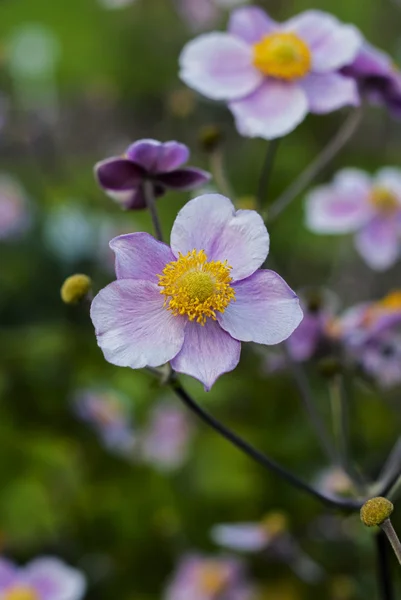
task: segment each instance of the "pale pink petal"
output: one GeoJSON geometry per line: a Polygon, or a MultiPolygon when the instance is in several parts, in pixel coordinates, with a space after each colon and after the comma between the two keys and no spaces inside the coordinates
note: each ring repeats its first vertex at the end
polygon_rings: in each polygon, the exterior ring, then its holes
{"type": "Polygon", "coordinates": [[[312,71],[317,72],[326,72],[335,70],[350,64],[354,59],[362,44],[363,39],[357,28],[351,25],[345,25],[341,23],[332,15],[316,10],[309,10],[291,19],[284,24],[283,29],[286,31],[292,31],[300,36],[308,45],[312,53],[312,71]]]}
{"type": "Polygon", "coordinates": [[[236,301],[229,304],[224,313],[217,313],[217,319],[223,329],[236,339],[243,341],[249,341],[269,345],[276,344],[288,338],[300,323],[303,317],[303,313],[300,307],[298,298],[294,292],[276,272],[268,270],[259,270],[250,277],[233,285],[236,295],[236,301]]]}
{"type": "Polygon", "coordinates": [[[379,170],[376,175],[374,182],[374,186],[382,187],[392,192],[401,205],[401,169],[394,167],[386,167],[379,170]]]}
{"type": "Polygon", "coordinates": [[[213,384],[222,374],[233,370],[238,364],[240,357],[241,344],[222,329],[216,321],[208,319],[204,326],[194,322],[188,322],[185,329],[185,339],[181,350],[171,362],[171,366],[177,371],[194,377],[204,384],[205,390],[209,391],[213,384]]]}
{"type": "Polygon", "coordinates": [[[156,240],[150,235],[146,233],[133,233],[119,236],[111,240],[109,244],[116,257],[115,264],[116,274],[118,279],[138,279],[152,281],[157,284],[159,280],[157,275],[161,274],[167,263],[176,260],[169,247],[165,244],[156,240]]]}
{"type": "Polygon", "coordinates": [[[256,211],[248,210],[236,210],[229,199],[218,194],[205,194],[194,199],[186,204],[178,214],[171,232],[171,247],[173,252],[177,257],[179,253],[186,254],[194,249],[204,250],[209,260],[218,261],[227,261],[232,268],[231,275],[234,280],[242,279],[250,275],[261,266],[267,256],[269,248],[269,236],[261,217],[256,211]]]}
{"type": "Polygon", "coordinates": [[[337,172],[333,180],[333,185],[337,191],[345,194],[357,196],[364,198],[366,202],[368,202],[372,187],[372,177],[366,172],[359,169],[349,167],[351,168],[345,168],[337,172]]]}
{"type": "Polygon", "coordinates": [[[171,360],[181,349],[184,339],[184,329],[186,321],[185,317],[175,316],[163,306],[164,298],[160,293],[160,288],[155,284],[149,281],[126,279],[121,279],[112,283],[98,293],[92,302],[91,311],[91,316],[96,332],[98,344],[101,348],[107,361],[115,365],[135,368],[142,368],[146,366],[159,366],[171,360]]]}
{"type": "Polygon", "coordinates": [[[58,559],[51,557],[43,557],[33,560],[24,570],[24,582],[34,588],[37,593],[40,600],[81,600],[85,594],[86,588],[86,582],[83,574],[79,571],[68,566],[58,559]]]}
{"type": "Polygon", "coordinates": [[[240,523],[232,525],[226,524],[217,525],[213,527],[211,533],[213,541],[217,544],[235,551],[256,552],[265,549],[269,542],[269,536],[266,529],[257,523],[240,523]]]}
{"type": "Polygon", "coordinates": [[[383,271],[389,268],[398,260],[400,252],[400,242],[395,221],[390,218],[377,218],[372,221],[357,234],[355,241],[356,248],[367,264],[373,269],[379,271],[383,271]]]}
{"type": "Polygon", "coordinates": [[[161,144],[157,160],[156,171],[159,173],[164,173],[171,172],[180,167],[188,161],[190,153],[188,147],[184,144],[174,141],[170,141],[161,144]]]}
{"type": "Polygon", "coordinates": [[[249,137],[258,137],[269,139],[284,136],[296,128],[304,119],[308,112],[308,101],[305,93],[299,84],[295,82],[288,82],[272,79],[265,79],[264,83],[254,92],[245,98],[230,102],[229,107],[235,118],[237,128],[240,134],[249,137]]]}
{"type": "Polygon", "coordinates": [[[331,112],[348,105],[356,106],[360,104],[360,99],[357,84],[355,80],[337,73],[328,73],[326,74],[311,74],[304,78],[300,83],[306,94],[308,99],[310,112],[319,114],[323,114],[331,112]]]}
{"type": "Polygon", "coordinates": [[[249,6],[236,9],[231,14],[228,25],[228,31],[232,34],[242,39],[249,44],[253,44],[257,42],[266,35],[273,32],[278,29],[278,24],[270,18],[264,10],[255,6],[249,6]]]}
{"type": "Polygon", "coordinates": [[[217,100],[231,100],[243,97],[254,91],[263,80],[263,74],[253,66],[253,59],[252,48],[240,39],[230,34],[214,32],[202,35],[187,43],[180,56],[180,78],[189,86],[207,97],[217,100]]]}
{"type": "Polygon", "coordinates": [[[339,192],[334,186],[319,186],[313,190],[307,195],[305,207],[306,211],[306,224],[309,229],[317,233],[335,234],[352,232],[358,229],[366,223],[371,217],[372,211],[364,194],[356,194],[351,191],[339,192]]]}
{"type": "Polygon", "coordinates": [[[4,558],[0,558],[0,592],[4,592],[2,591],[13,584],[18,582],[19,569],[10,561],[4,558]]]}

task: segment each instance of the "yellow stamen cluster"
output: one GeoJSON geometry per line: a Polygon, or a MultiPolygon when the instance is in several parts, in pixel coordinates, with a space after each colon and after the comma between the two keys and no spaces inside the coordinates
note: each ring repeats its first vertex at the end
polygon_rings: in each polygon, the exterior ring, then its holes
{"type": "Polygon", "coordinates": [[[401,310],[401,290],[396,290],[391,292],[376,304],[380,308],[391,311],[396,311],[401,310]]]}
{"type": "Polygon", "coordinates": [[[39,600],[38,596],[34,590],[30,587],[26,586],[15,586],[7,591],[4,596],[4,600],[39,600]]]}
{"type": "Polygon", "coordinates": [[[185,255],[179,254],[179,258],[175,261],[168,263],[159,277],[158,285],[162,288],[160,293],[166,296],[165,305],[175,316],[186,315],[190,321],[195,320],[203,326],[209,317],[216,321],[216,312],[223,313],[231,301],[235,299],[235,291],[230,285],[231,280],[230,273],[231,268],[226,261],[208,261],[206,253],[202,250],[192,250],[185,255]]]}
{"type": "Polygon", "coordinates": [[[376,186],[373,190],[370,196],[370,201],[373,206],[377,210],[382,213],[390,214],[394,212],[400,205],[397,198],[393,192],[386,188],[381,186],[376,186]]]}
{"type": "Polygon", "coordinates": [[[200,588],[204,594],[214,596],[223,592],[228,583],[227,578],[227,572],[221,565],[210,563],[202,566],[199,571],[198,582],[200,588]]]}
{"type": "Polygon", "coordinates": [[[389,518],[393,511],[394,507],[392,503],[387,499],[383,497],[376,497],[367,501],[362,507],[360,513],[361,520],[367,527],[371,527],[381,525],[385,520],[389,518]]]}
{"type": "Polygon", "coordinates": [[[305,42],[293,33],[275,33],[263,37],[262,40],[253,45],[253,62],[254,66],[268,76],[289,80],[295,79],[303,77],[310,71],[312,57],[309,49],[305,42]]]}
{"type": "Polygon", "coordinates": [[[261,524],[263,528],[270,536],[275,537],[285,532],[288,528],[288,520],[285,514],[281,512],[277,511],[272,511],[267,514],[262,520],[261,524]]]}

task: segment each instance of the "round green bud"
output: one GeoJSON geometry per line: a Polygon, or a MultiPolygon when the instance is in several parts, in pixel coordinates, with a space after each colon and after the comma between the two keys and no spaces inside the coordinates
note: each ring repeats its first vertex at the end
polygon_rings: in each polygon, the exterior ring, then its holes
{"type": "Polygon", "coordinates": [[[360,513],[361,521],[368,527],[378,526],[380,525],[389,518],[393,511],[394,507],[391,501],[383,497],[376,497],[367,501],[362,507],[360,513]]]}
{"type": "Polygon", "coordinates": [[[86,275],[82,274],[74,274],[66,279],[63,284],[60,291],[61,297],[64,303],[69,304],[77,304],[87,296],[90,291],[92,286],[92,282],[90,278],[86,275]]]}
{"type": "Polygon", "coordinates": [[[206,152],[213,152],[220,144],[222,140],[222,133],[219,127],[212,125],[205,125],[199,132],[199,142],[202,149],[206,152]]]}

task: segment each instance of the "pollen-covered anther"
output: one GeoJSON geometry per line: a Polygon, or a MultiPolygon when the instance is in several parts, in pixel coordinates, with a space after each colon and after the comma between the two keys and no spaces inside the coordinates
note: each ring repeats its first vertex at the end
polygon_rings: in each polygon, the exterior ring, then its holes
{"type": "Polygon", "coordinates": [[[305,42],[294,33],[274,33],[264,37],[253,46],[253,62],[254,66],[268,76],[290,80],[303,77],[308,74],[311,69],[312,56],[310,50],[305,42]]]}
{"type": "Polygon", "coordinates": [[[400,205],[395,194],[390,190],[386,188],[381,186],[376,186],[373,190],[370,196],[370,201],[373,206],[380,212],[385,213],[392,213],[400,207],[400,205]]]}
{"type": "Polygon", "coordinates": [[[226,261],[208,261],[206,253],[202,250],[198,251],[194,249],[185,255],[179,254],[179,258],[175,261],[168,263],[159,278],[159,284],[162,294],[166,297],[165,306],[175,315],[186,315],[190,321],[195,320],[203,326],[209,317],[216,321],[216,312],[223,313],[231,301],[235,299],[235,292],[230,284],[232,280],[230,273],[231,268],[226,261]]]}
{"type": "Polygon", "coordinates": [[[362,522],[368,527],[378,526],[388,519],[392,513],[394,508],[393,504],[387,499],[383,497],[376,497],[367,501],[361,508],[360,515],[362,522]]]}
{"type": "Polygon", "coordinates": [[[84,274],[74,274],[66,279],[63,284],[60,291],[61,297],[64,303],[69,304],[77,304],[87,296],[91,290],[92,284],[91,278],[84,274]]]}

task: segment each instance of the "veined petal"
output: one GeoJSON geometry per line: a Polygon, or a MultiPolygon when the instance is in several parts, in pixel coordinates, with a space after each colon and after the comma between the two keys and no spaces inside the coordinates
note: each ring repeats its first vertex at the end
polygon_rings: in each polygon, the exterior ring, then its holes
{"type": "Polygon", "coordinates": [[[398,236],[397,225],[396,221],[391,218],[383,218],[377,217],[364,227],[357,235],[355,239],[356,248],[361,256],[372,269],[379,271],[383,271],[389,268],[396,262],[399,257],[400,251],[400,241],[398,236]]]}
{"type": "Polygon", "coordinates": [[[185,318],[173,315],[163,304],[164,299],[160,293],[160,289],[156,284],[149,281],[126,279],[120,279],[110,284],[98,293],[92,302],[91,311],[91,317],[95,327],[98,343],[102,350],[107,361],[118,366],[127,366],[135,369],[147,366],[159,366],[171,360],[181,349],[184,339],[185,318]]]}
{"type": "Polygon", "coordinates": [[[147,233],[132,233],[118,236],[110,241],[110,248],[114,251],[116,258],[115,264],[116,274],[118,279],[138,279],[150,281],[158,283],[157,275],[161,274],[167,263],[176,260],[169,246],[157,240],[147,233]]]}
{"type": "Polygon", "coordinates": [[[262,37],[271,33],[278,29],[279,25],[269,17],[263,9],[255,6],[240,7],[231,13],[228,25],[228,32],[242,39],[249,44],[253,44],[261,40],[262,37]]]}
{"type": "Polygon", "coordinates": [[[341,191],[332,186],[319,186],[310,192],[306,198],[305,208],[306,210],[306,226],[312,231],[319,233],[333,234],[348,233],[357,230],[366,223],[371,218],[372,210],[369,205],[367,196],[363,194],[353,193],[352,189],[348,191],[341,191]]]}
{"type": "Polygon", "coordinates": [[[216,321],[208,319],[204,327],[196,322],[188,322],[185,329],[185,339],[181,350],[171,362],[171,366],[178,372],[187,374],[199,380],[208,392],[214,383],[222,374],[233,370],[239,362],[241,345],[239,341],[233,339],[229,334],[222,330],[216,321]]]}
{"type": "Polygon", "coordinates": [[[292,31],[301,37],[308,45],[312,53],[312,72],[326,72],[335,70],[350,64],[354,59],[362,44],[363,39],[357,28],[351,25],[344,25],[333,16],[327,13],[316,10],[309,10],[291,19],[284,24],[283,29],[286,31],[292,31]]]}
{"type": "Polygon", "coordinates": [[[252,48],[240,39],[230,34],[214,32],[202,35],[189,42],[184,48],[180,57],[180,77],[187,85],[209,98],[217,100],[230,100],[243,97],[255,90],[263,79],[263,74],[253,66],[252,48]]]}
{"type": "Polygon", "coordinates": [[[272,139],[283,136],[295,129],[298,124],[302,122],[308,112],[308,101],[305,93],[299,84],[295,82],[285,82],[269,78],[253,93],[244,98],[230,102],[229,107],[235,118],[238,131],[242,135],[250,137],[261,137],[267,139],[272,139]]]}
{"type": "Polygon", "coordinates": [[[190,201],[179,212],[172,229],[171,236],[171,248],[176,257],[179,253],[184,254],[195,249],[204,249],[209,261],[227,261],[232,268],[231,275],[234,280],[242,279],[250,275],[261,266],[267,256],[269,248],[269,236],[261,217],[256,211],[248,210],[240,210],[236,211],[231,201],[227,198],[218,194],[205,194],[190,201]]]}
{"type": "Polygon", "coordinates": [[[174,141],[167,141],[169,142],[162,143],[159,149],[159,156],[158,154],[156,169],[157,173],[168,173],[175,170],[188,161],[189,157],[189,150],[187,146],[181,143],[174,141]]]}
{"type": "Polygon", "coordinates": [[[81,600],[86,590],[86,584],[85,579],[81,572],[66,565],[58,559],[50,557],[42,557],[31,562],[24,570],[24,582],[33,587],[41,600],[81,600]]]}
{"type": "Polygon", "coordinates": [[[199,187],[210,181],[211,175],[207,172],[197,168],[189,167],[178,169],[169,173],[163,173],[157,176],[157,182],[167,188],[174,189],[182,191],[191,190],[197,187],[199,187]]]}
{"type": "Polygon", "coordinates": [[[95,166],[95,174],[101,187],[105,188],[107,190],[118,191],[131,190],[140,185],[143,180],[144,174],[144,170],[139,166],[134,164],[129,160],[124,158],[116,157],[98,162],[95,166]]]}
{"type": "Polygon", "coordinates": [[[324,73],[320,74],[311,74],[304,78],[300,83],[306,94],[308,99],[310,112],[319,114],[323,114],[331,112],[348,105],[356,106],[360,104],[360,98],[356,81],[352,78],[346,77],[338,73],[324,73]]]}
{"type": "Polygon", "coordinates": [[[249,341],[269,345],[276,344],[288,338],[300,323],[303,317],[298,298],[294,292],[276,272],[268,270],[259,270],[250,277],[233,285],[236,295],[236,301],[229,304],[224,313],[217,313],[217,319],[222,328],[235,338],[241,341],[249,341]]]}
{"type": "Polygon", "coordinates": [[[126,152],[126,155],[129,160],[134,162],[148,172],[153,172],[156,168],[159,155],[162,144],[160,141],[152,139],[143,139],[137,141],[130,145],[126,152]]]}

